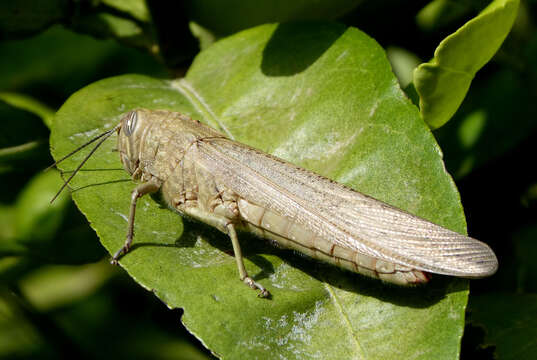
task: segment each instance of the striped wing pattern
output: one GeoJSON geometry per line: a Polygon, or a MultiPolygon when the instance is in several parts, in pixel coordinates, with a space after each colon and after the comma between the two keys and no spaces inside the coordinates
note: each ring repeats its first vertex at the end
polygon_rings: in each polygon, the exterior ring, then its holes
{"type": "Polygon", "coordinates": [[[248,201],[271,210],[304,226],[320,237],[339,246],[391,262],[428,272],[471,278],[491,275],[497,270],[498,262],[493,252],[485,243],[447,229],[360,193],[333,181],[250,147],[228,139],[212,138],[200,140],[195,150],[201,163],[205,162],[217,179],[248,201]]]}

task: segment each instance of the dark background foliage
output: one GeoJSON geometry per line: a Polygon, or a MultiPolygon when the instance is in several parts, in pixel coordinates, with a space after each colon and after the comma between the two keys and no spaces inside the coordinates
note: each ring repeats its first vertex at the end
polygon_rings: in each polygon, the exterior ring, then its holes
{"type": "MultiPolygon", "coordinates": [[[[49,127],[56,110],[77,90],[102,78],[136,72],[162,79],[184,75],[195,55],[217,39],[266,22],[332,20],[361,29],[385,48],[403,88],[411,81],[411,69],[431,58],[438,43],[478,13],[488,1],[336,1],[309,7],[298,1],[292,9],[276,2],[260,2],[255,10],[240,2],[188,1],[165,5],[157,1],[133,1],[7,0],[0,5],[0,172],[0,358],[51,358],[76,356],[80,358],[206,358],[212,356],[195,337],[180,325],[181,310],[171,310],[118,269],[107,265],[108,256],[83,216],[66,195],[50,207],[47,202],[62,183],[55,172],[41,174],[41,170],[53,162],[48,150],[49,127]]],[[[537,3],[533,0],[522,1],[514,28],[494,58],[477,74],[461,107],[447,124],[433,132],[443,152],[446,167],[457,183],[467,218],[469,234],[490,244],[500,260],[500,270],[491,278],[472,282],[464,337],[462,343],[461,358],[536,358],[537,314],[537,268],[533,257],[537,256],[537,172],[535,164],[537,81],[537,3]]]]}

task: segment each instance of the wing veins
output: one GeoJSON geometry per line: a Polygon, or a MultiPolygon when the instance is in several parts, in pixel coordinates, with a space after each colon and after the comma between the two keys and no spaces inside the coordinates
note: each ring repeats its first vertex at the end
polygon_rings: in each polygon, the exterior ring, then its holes
{"type": "MultiPolygon", "coordinates": [[[[249,178],[254,180],[257,184],[249,184],[253,189],[262,187],[273,196],[253,195],[252,199],[263,200],[261,205],[273,209],[275,204],[279,204],[279,212],[293,221],[297,220],[317,234],[343,247],[392,262],[432,272],[464,276],[481,276],[495,271],[496,258],[488,246],[476,240],[444,228],[336,183],[328,179],[242,144],[226,139],[212,139],[206,142],[200,141],[200,150],[205,150],[205,156],[212,157],[218,167],[223,168],[223,163],[229,163],[222,171],[244,182],[248,180],[242,173],[251,172],[249,178]],[[329,198],[328,204],[318,200],[317,209],[313,207],[312,202],[299,196],[297,189],[304,189],[307,194],[318,194],[316,200],[329,198]],[[471,258],[460,259],[457,251],[475,249],[471,258]],[[475,269],[477,256],[487,259],[486,264],[475,269]],[[284,209],[294,203],[295,215],[284,209]],[[270,175],[275,173],[279,176],[277,182],[271,180],[270,175]],[[343,205],[338,206],[333,199],[338,199],[343,205]],[[371,242],[369,238],[375,238],[375,243],[371,242]]],[[[214,163],[207,166],[215,167],[214,163]]]]}

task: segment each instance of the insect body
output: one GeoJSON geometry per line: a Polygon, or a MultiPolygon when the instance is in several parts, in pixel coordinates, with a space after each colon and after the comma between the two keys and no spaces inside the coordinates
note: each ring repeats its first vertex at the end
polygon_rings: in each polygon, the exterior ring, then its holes
{"type": "Polygon", "coordinates": [[[485,243],[449,230],[355,191],[345,186],[243,144],[233,141],[216,131],[179,113],[139,109],[127,113],[116,128],[106,133],[107,137],[115,130],[118,134],[118,148],[124,168],[140,183],[132,193],[127,239],[123,247],[114,254],[112,262],[116,263],[120,256],[128,252],[132,242],[137,199],[145,194],[160,191],[168,205],[180,213],[208,224],[229,235],[231,239],[241,279],[252,288],[260,290],[260,296],[268,296],[268,291],[249,277],[244,266],[240,247],[235,229],[242,228],[318,259],[355,272],[396,284],[407,285],[427,282],[433,273],[472,278],[489,276],[497,270],[498,262],[493,252],[485,243]]]}

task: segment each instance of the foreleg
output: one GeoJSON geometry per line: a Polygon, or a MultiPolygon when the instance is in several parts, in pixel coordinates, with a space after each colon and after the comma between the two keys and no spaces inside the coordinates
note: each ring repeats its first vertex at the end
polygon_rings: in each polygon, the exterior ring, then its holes
{"type": "Polygon", "coordinates": [[[137,200],[141,197],[146,194],[153,193],[159,190],[161,186],[160,181],[153,179],[149,181],[139,185],[132,191],[130,208],[128,222],[128,230],[126,240],[122,248],[119,249],[114,255],[111,261],[112,264],[117,265],[119,257],[120,257],[128,252],[131,246],[134,235],[134,225],[136,206],[137,200]]]}

